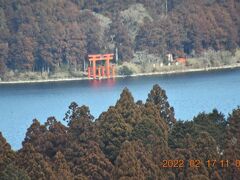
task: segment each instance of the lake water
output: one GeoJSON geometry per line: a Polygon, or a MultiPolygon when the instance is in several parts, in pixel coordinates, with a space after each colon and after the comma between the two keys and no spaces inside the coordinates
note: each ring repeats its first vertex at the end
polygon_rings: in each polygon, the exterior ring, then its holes
{"type": "Polygon", "coordinates": [[[91,112],[96,118],[102,112],[107,110],[110,105],[114,105],[124,87],[128,87],[136,100],[145,100],[153,85],[157,83],[166,90],[170,104],[174,107],[176,118],[183,120],[190,120],[201,111],[210,112],[214,107],[221,111],[226,115],[240,104],[240,69],[212,72],[205,72],[168,75],[160,76],[162,75],[139,77],[120,78],[113,80],[87,81],[83,81],[52,83],[30,84],[6,85],[0,85],[0,131],[15,150],[21,148],[21,143],[25,136],[26,131],[35,117],[42,123],[51,115],[62,121],[65,113],[68,109],[69,104],[74,101],[81,105],[85,104],[90,107],[91,112]]]}

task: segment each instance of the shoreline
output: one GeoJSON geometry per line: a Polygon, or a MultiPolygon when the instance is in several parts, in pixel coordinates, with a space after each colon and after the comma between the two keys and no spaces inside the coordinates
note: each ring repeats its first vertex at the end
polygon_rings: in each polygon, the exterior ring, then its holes
{"type": "MultiPolygon", "coordinates": [[[[233,69],[240,68],[240,63],[238,64],[230,65],[215,67],[200,68],[190,69],[174,70],[162,72],[156,72],[144,73],[140,73],[129,75],[116,75],[115,78],[119,78],[134,77],[146,76],[159,75],[163,75],[178,74],[187,73],[200,72],[204,72],[220,70],[233,69]]],[[[85,80],[94,80],[92,79],[88,79],[88,77],[82,77],[76,78],[72,77],[74,78],[53,79],[39,80],[28,80],[10,81],[0,81],[0,85],[17,84],[26,84],[41,83],[60,82],[78,81],[85,80]]],[[[100,78],[103,79],[108,79],[106,78],[100,78]]]]}

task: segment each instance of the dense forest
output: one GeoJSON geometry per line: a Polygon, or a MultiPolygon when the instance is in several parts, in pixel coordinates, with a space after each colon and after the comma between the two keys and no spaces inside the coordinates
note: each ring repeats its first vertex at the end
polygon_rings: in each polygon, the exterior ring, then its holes
{"type": "Polygon", "coordinates": [[[71,69],[83,70],[84,61],[89,53],[99,53],[114,52],[115,48],[118,48],[119,56],[119,62],[128,61],[132,60],[134,53],[141,52],[158,56],[164,56],[168,51],[178,56],[189,55],[194,56],[208,49],[221,50],[229,50],[233,52],[240,44],[240,0],[234,0],[134,0],[126,0],[122,1],[116,0],[0,0],[0,76],[3,76],[6,71],[11,70],[15,72],[23,71],[48,72],[52,72],[59,68],[67,67],[71,69]]]}
{"type": "Polygon", "coordinates": [[[16,151],[11,150],[11,147],[0,132],[0,179],[8,180],[11,179],[56,179],[60,180],[73,179],[138,179],[201,180],[205,180],[209,179],[218,180],[239,180],[240,172],[240,109],[235,109],[227,118],[215,109],[210,113],[201,113],[194,117],[192,121],[176,121],[174,114],[174,110],[168,102],[166,92],[158,85],[154,85],[153,89],[151,90],[145,103],[141,101],[135,101],[128,89],[124,89],[115,105],[110,107],[96,119],[91,114],[87,106],[78,106],[75,102],[71,103],[64,119],[68,125],[64,125],[53,117],[48,118],[44,124],[40,124],[38,120],[34,120],[32,124],[28,129],[20,150],[16,151]]]}

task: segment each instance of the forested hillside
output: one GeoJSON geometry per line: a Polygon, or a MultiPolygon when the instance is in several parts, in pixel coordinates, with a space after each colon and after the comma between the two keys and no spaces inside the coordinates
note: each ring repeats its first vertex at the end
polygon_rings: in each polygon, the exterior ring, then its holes
{"type": "Polygon", "coordinates": [[[21,71],[54,71],[59,68],[67,67],[71,69],[83,70],[83,63],[88,53],[98,53],[113,52],[116,47],[118,48],[120,61],[131,61],[135,52],[143,52],[147,54],[153,54],[160,58],[168,52],[181,56],[185,54],[190,55],[196,55],[207,49],[222,50],[229,50],[234,52],[234,49],[240,45],[240,0],[234,0],[135,0],[126,0],[122,1],[116,0],[0,0],[0,77],[8,70],[21,71]]]}
{"type": "Polygon", "coordinates": [[[48,118],[45,124],[40,124],[38,120],[34,120],[32,124],[28,129],[21,149],[16,152],[12,150],[10,146],[0,132],[0,179],[8,180],[11,179],[37,179],[50,180],[92,179],[97,180],[106,179],[133,179],[137,180],[141,179],[182,180],[235,180],[239,179],[240,171],[240,109],[233,110],[227,119],[223,114],[214,109],[210,114],[200,113],[191,121],[176,121],[174,114],[174,110],[169,104],[165,91],[156,84],[149,94],[146,103],[139,101],[135,102],[131,94],[128,89],[124,89],[118,101],[105,112],[104,112],[95,120],[87,106],[79,106],[75,103],[71,103],[65,117],[67,127],[53,117],[48,118]]]}

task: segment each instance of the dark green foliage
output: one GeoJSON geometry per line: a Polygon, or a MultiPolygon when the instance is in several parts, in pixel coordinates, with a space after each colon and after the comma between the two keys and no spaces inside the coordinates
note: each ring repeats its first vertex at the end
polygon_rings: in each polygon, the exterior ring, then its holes
{"type": "Polygon", "coordinates": [[[150,144],[154,143],[148,140],[150,139],[145,138],[148,137],[152,135],[159,136],[161,137],[163,134],[162,130],[154,123],[150,121],[144,120],[143,121],[136,125],[132,133],[132,138],[135,139],[142,139],[144,144],[150,144]]]}
{"type": "Polygon", "coordinates": [[[96,121],[87,106],[78,106],[74,101],[70,106],[65,118],[68,123],[67,127],[53,117],[48,118],[43,125],[35,119],[32,124],[28,129],[23,143],[23,147],[17,152],[12,151],[10,146],[0,132],[0,179],[6,180],[11,179],[49,179],[53,180],[78,179],[104,179],[108,180],[113,179],[176,179],[181,180],[204,179],[213,179],[217,180],[228,179],[239,179],[240,173],[239,168],[234,165],[236,160],[240,159],[239,143],[240,135],[240,109],[238,108],[233,111],[226,120],[223,115],[215,109],[210,113],[201,113],[194,117],[192,121],[175,121],[173,109],[169,105],[165,91],[161,89],[158,85],[155,85],[149,95],[146,103],[139,101],[135,104],[134,99],[129,90],[125,88],[115,106],[111,106],[107,111],[102,113],[96,121]],[[162,168],[163,160],[184,160],[185,164],[184,168],[162,168]],[[197,168],[190,167],[190,160],[199,160],[203,163],[197,168]],[[223,168],[219,165],[220,160],[229,160],[229,168],[223,168]],[[217,165],[208,167],[207,160],[215,160],[219,163],[217,165]]]}
{"type": "Polygon", "coordinates": [[[28,175],[31,179],[56,179],[56,177],[52,169],[50,162],[49,162],[45,159],[43,154],[38,153],[30,143],[25,143],[23,147],[18,153],[18,157],[16,160],[16,162],[17,166],[22,168],[28,175]]]}
{"type": "Polygon", "coordinates": [[[8,164],[2,172],[0,172],[0,179],[3,180],[30,180],[30,178],[25,171],[22,170],[12,164],[9,164],[9,166],[8,164]]]}
{"type": "Polygon", "coordinates": [[[6,66],[4,62],[2,62],[4,61],[0,59],[0,78],[3,79],[4,79],[4,75],[6,72],[6,66]]]}
{"type": "Polygon", "coordinates": [[[147,102],[150,102],[157,106],[160,116],[164,119],[169,126],[170,129],[172,126],[176,121],[175,117],[174,116],[174,108],[170,106],[168,100],[165,90],[161,89],[162,88],[158,85],[154,85],[153,88],[148,95],[147,102]]]}
{"type": "Polygon", "coordinates": [[[104,113],[99,117],[98,124],[101,142],[101,144],[100,145],[103,151],[109,159],[113,162],[114,162],[119,152],[121,146],[124,141],[128,139],[130,134],[132,131],[132,127],[124,121],[123,117],[113,108],[111,108],[106,112],[104,113]]]}
{"type": "Polygon", "coordinates": [[[68,136],[66,127],[59,122],[53,117],[49,117],[44,125],[40,125],[40,123],[36,120],[34,120],[32,124],[28,130],[26,134],[25,141],[24,139],[23,145],[27,143],[31,143],[36,151],[45,155],[51,158],[54,157],[57,152],[57,151],[62,150],[65,148],[68,142],[68,136]]]}
{"type": "Polygon", "coordinates": [[[92,121],[94,117],[90,113],[89,108],[86,106],[77,107],[79,106],[74,102],[69,106],[70,112],[68,117],[69,121],[68,126],[69,124],[68,134],[69,136],[68,141],[68,145],[64,152],[67,161],[75,177],[82,176],[92,179],[111,179],[111,172],[113,168],[112,165],[101,150],[99,144],[98,132],[96,126],[92,121]]]}
{"type": "Polygon", "coordinates": [[[124,65],[124,66],[121,67],[121,69],[119,69],[118,73],[121,75],[127,75],[128,76],[133,74],[133,71],[128,67],[124,65]]]}
{"type": "Polygon", "coordinates": [[[218,112],[215,108],[211,113],[207,114],[205,113],[201,113],[197,116],[193,118],[193,119],[195,126],[197,132],[205,131],[209,133],[216,141],[217,145],[222,149],[224,148],[225,141],[224,140],[226,135],[225,131],[227,123],[225,119],[223,114],[218,112]]]}
{"type": "Polygon", "coordinates": [[[115,106],[116,109],[121,115],[125,121],[127,123],[132,126],[135,126],[136,123],[140,121],[141,117],[141,111],[134,101],[134,99],[130,91],[126,88],[125,88],[122,93],[121,92],[120,98],[117,102],[115,106]]]}
{"type": "Polygon", "coordinates": [[[53,167],[54,172],[56,173],[57,179],[62,179],[60,180],[69,179],[73,179],[74,176],[73,175],[68,164],[67,163],[67,162],[64,156],[61,152],[57,152],[54,158],[53,167]]]}
{"type": "Polygon", "coordinates": [[[139,32],[137,39],[137,49],[142,50],[147,48],[151,53],[164,54],[168,51],[174,52],[175,55],[179,55],[183,52],[190,54],[199,53],[205,49],[212,48],[216,50],[228,49],[228,50],[236,48],[239,44],[239,23],[240,21],[238,12],[239,8],[239,2],[233,1],[224,2],[216,1],[210,2],[204,1],[184,0],[186,1],[170,2],[170,6],[171,12],[169,12],[168,16],[160,17],[156,18],[154,22],[146,21],[139,32]]]}
{"type": "Polygon", "coordinates": [[[179,121],[177,122],[171,132],[169,139],[169,145],[174,148],[183,148],[185,143],[184,141],[184,137],[188,134],[189,134],[194,138],[196,138],[199,133],[202,132],[206,132],[210,134],[216,141],[218,148],[222,150],[224,149],[226,134],[226,127],[227,123],[225,119],[223,114],[218,112],[215,108],[211,113],[205,114],[207,113],[201,113],[197,115],[197,116],[193,118],[193,121],[184,121],[186,122],[179,121]]]}
{"type": "Polygon", "coordinates": [[[146,103],[144,107],[141,108],[141,113],[142,111],[141,118],[142,120],[135,126],[132,132],[131,137],[135,140],[142,140],[143,144],[150,146],[152,146],[160,142],[161,142],[162,138],[165,142],[167,140],[168,134],[167,129],[168,129],[167,125],[164,120],[160,117],[158,110],[158,108],[151,103],[146,103]]]}
{"type": "MultiPolygon", "coordinates": [[[[113,22],[110,28],[111,36],[114,37],[113,39],[115,43],[115,46],[118,47],[119,53],[119,59],[122,61],[130,61],[133,56],[133,52],[134,42],[132,42],[130,35],[129,33],[128,35],[127,29],[124,25],[121,19],[117,16],[117,17],[112,18],[113,22]]],[[[125,72],[129,72],[125,66],[125,72]]],[[[131,74],[127,74],[125,75],[129,75],[131,74]]]]}
{"type": "MultiPolygon", "coordinates": [[[[240,109],[238,106],[238,108],[233,110],[233,112],[229,115],[227,123],[228,123],[227,128],[226,136],[226,140],[225,143],[226,143],[223,156],[224,158],[230,160],[232,163],[233,166],[235,161],[236,160],[240,159],[240,142],[239,144],[240,136],[240,109]]],[[[231,170],[232,171],[223,171],[224,177],[224,178],[237,179],[238,179],[240,175],[239,168],[238,169],[235,165],[231,170]]]]}
{"type": "Polygon", "coordinates": [[[141,180],[145,179],[143,172],[142,172],[140,163],[137,158],[136,153],[133,146],[131,142],[127,141],[126,140],[123,144],[115,163],[115,169],[114,171],[115,179],[128,179],[141,180]]]}
{"type": "MultiPolygon", "coordinates": [[[[68,125],[70,129],[69,128],[69,133],[71,136],[71,138],[75,139],[80,142],[86,142],[92,139],[92,140],[96,140],[96,134],[97,132],[95,126],[92,121],[93,120],[93,116],[90,113],[90,111],[88,107],[87,106],[83,106],[79,107],[77,105],[74,107],[72,107],[72,115],[70,115],[69,121],[68,125]]],[[[70,107],[74,105],[74,103],[72,103],[70,107]]]]}
{"type": "Polygon", "coordinates": [[[5,138],[3,137],[1,131],[0,133],[0,173],[2,170],[3,172],[5,168],[15,160],[16,156],[15,152],[11,150],[11,146],[7,143],[5,138]]]}
{"type": "Polygon", "coordinates": [[[219,153],[218,155],[217,145],[215,139],[207,133],[205,132],[201,132],[198,136],[195,143],[196,143],[195,150],[197,154],[197,156],[201,159],[205,161],[212,159],[219,159],[219,153]]]}
{"type": "MultiPolygon", "coordinates": [[[[3,0],[0,3],[0,74],[1,78],[7,69],[26,71],[55,71],[63,65],[75,70],[83,70],[83,64],[87,54],[91,53],[114,52],[114,47],[119,48],[119,61],[131,61],[135,51],[143,50],[152,53],[163,56],[168,52],[171,52],[178,56],[185,54],[191,55],[211,48],[215,50],[229,50],[233,52],[239,45],[240,41],[239,36],[240,28],[240,2],[235,0],[223,1],[225,0],[206,0],[202,1],[188,0],[169,0],[165,1],[153,0],[131,0],[121,1],[115,0],[109,1],[89,0],[61,0],[60,2],[52,1],[39,1],[11,0],[7,1],[3,0]],[[125,19],[121,17],[123,11],[128,9],[133,5],[140,5],[145,8],[149,17],[142,22],[137,24],[129,19],[125,19]],[[103,15],[111,20],[107,26],[95,13],[103,15]],[[129,27],[125,24],[130,24],[135,27],[136,39],[129,31],[129,27]]],[[[133,17],[138,20],[132,13],[133,17]]]]}
{"type": "Polygon", "coordinates": [[[184,148],[186,147],[186,143],[185,140],[186,136],[191,134],[192,136],[196,137],[197,132],[196,132],[195,128],[195,124],[191,121],[190,122],[188,121],[182,122],[184,121],[178,121],[174,126],[169,136],[169,145],[170,147],[175,149],[176,148],[184,148]]]}

